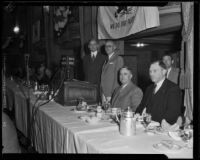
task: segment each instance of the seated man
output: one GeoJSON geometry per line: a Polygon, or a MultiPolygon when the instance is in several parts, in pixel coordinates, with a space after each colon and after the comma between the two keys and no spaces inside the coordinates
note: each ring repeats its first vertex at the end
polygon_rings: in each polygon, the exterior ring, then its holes
{"type": "Polygon", "coordinates": [[[39,84],[39,85],[44,84],[49,84],[51,77],[51,71],[47,68],[46,67],[44,63],[42,63],[38,69],[36,74],[37,80],[39,84]]]}
{"type": "Polygon", "coordinates": [[[111,102],[111,107],[116,108],[126,109],[129,105],[131,107],[132,111],[135,111],[138,106],[142,100],[143,94],[142,90],[139,88],[134,84],[133,84],[131,80],[132,76],[131,70],[127,67],[122,67],[120,70],[120,78],[121,86],[117,87],[114,92],[113,95],[111,102]]]}
{"type": "Polygon", "coordinates": [[[146,108],[146,112],[151,114],[152,116],[152,120],[156,121],[162,124],[163,122],[167,122],[172,125],[172,124],[176,123],[176,122],[178,118],[181,114],[181,91],[177,85],[169,80],[165,78],[166,71],[166,67],[164,63],[161,61],[155,61],[157,62],[153,62],[150,66],[150,70],[149,71],[151,80],[155,83],[151,85],[147,88],[141,103],[137,109],[136,112],[140,113],[142,112],[144,108],[146,108]]]}

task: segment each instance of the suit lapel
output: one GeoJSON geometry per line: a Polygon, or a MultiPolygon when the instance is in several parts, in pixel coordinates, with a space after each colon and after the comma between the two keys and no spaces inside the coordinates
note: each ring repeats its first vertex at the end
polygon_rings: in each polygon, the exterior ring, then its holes
{"type": "Polygon", "coordinates": [[[172,75],[173,73],[173,68],[171,68],[171,71],[170,71],[168,76],[169,80],[172,75]]]}
{"type": "Polygon", "coordinates": [[[165,79],[162,85],[156,93],[157,94],[164,93],[166,88],[167,82],[166,83],[167,79],[165,79]]]}
{"type": "Polygon", "coordinates": [[[93,62],[96,62],[99,58],[101,56],[99,52],[97,52],[97,54],[93,62]]]}
{"type": "Polygon", "coordinates": [[[124,87],[123,90],[121,85],[116,92],[115,96],[114,97],[113,101],[114,103],[117,99],[119,101],[117,102],[118,104],[120,100],[120,96],[121,98],[122,96],[127,94],[129,91],[133,89],[133,85],[131,81],[129,84],[128,83],[126,87],[125,85],[125,89],[124,87]]]}
{"type": "MultiPolygon", "coordinates": [[[[115,93],[113,97],[113,100],[112,100],[115,104],[116,102],[115,101],[117,100],[120,94],[120,91],[121,87],[118,87],[118,88],[115,93]]],[[[117,101],[117,103],[118,103],[118,102],[117,101]]]]}
{"type": "Polygon", "coordinates": [[[124,86],[126,87],[124,88],[119,92],[121,93],[120,96],[122,96],[129,92],[132,88],[133,90],[133,86],[132,82],[128,82],[130,83],[126,85],[128,86],[124,86]]]}
{"type": "Polygon", "coordinates": [[[106,71],[109,66],[109,63],[113,62],[117,57],[117,54],[115,52],[114,55],[110,58],[112,59],[107,59],[109,60],[104,63],[103,72],[106,71]],[[106,64],[106,62],[107,62],[107,63],[106,64]]]}
{"type": "Polygon", "coordinates": [[[176,75],[176,71],[175,68],[172,67],[170,72],[168,76],[169,79],[174,77],[176,75]]]}

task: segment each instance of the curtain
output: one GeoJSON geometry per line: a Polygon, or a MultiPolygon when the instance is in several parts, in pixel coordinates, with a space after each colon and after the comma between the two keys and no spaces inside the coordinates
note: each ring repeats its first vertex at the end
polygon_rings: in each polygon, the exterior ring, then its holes
{"type": "Polygon", "coordinates": [[[53,31],[53,6],[49,6],[49,11],[44,11],[44,24],[45,44],[47,60],[47,67],[49,67],[51,62],[53,50],[53,36],[54,38],[53,31]]]}
{"type": "Polygon", "coordinates": [[[97,24],[96,20],[97,14],[97,6],[80,6],[79,9],[79,23],[80,27],[81,51],[81,58],[83,58],[85,54],[85,47],[88,41],[92,38],[97,38],[97,24]]]}
{"type": "Polygon", "coordinates": [[[194,36],[193,29],[194,22],[193,19],[194,7],[193,2],[183,2],[181,3],[182,9],[183,24],[182,35],[182,44],[181,48],[180,65],[181,69],[180,82],[180,87],[182,90],[183,88],[185,92],[184,99],[184,105],[186,106],[185,115],[189,120],[193,120],[193,58],[194,54],[193,47],[194,49],[193,43],[194,45],[193,36],[194,36]]]}

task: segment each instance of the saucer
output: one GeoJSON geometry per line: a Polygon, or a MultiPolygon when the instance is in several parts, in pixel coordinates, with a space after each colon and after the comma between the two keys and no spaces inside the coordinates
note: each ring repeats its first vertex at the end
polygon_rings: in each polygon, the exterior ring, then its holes
{"type": "Polygon", "coordinates": [[[74,111],[76,113],[86,113],[88,111],[86,110],[77,110],[76,108],[71,110],[74,111]]]}

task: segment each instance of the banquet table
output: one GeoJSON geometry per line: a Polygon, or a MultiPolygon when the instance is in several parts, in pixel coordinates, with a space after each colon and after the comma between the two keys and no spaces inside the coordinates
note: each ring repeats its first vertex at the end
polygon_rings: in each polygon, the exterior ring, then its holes
{"type": "Polygon", "coordinates": [[[39,153],[96,153],[119,154],[163,154],[170,158],[193,158],[193,149],[185,147],[183,147],[179,150],[175,151],[163,150],[158,150],[153,147],[153,145],[162,141],[163,140],[170,140],[179,145],[184,146],[184,141],[176,141],[174,140],[166,134],[156,134],[150,135],[144,132],[144,127],[137,127],[136,135],[128,137],[122,136],[119,132],[119,127],[116,123],[112,123],[107,120],[101,121],[96,124],[91,124],[87,123],[79,118],[80,116],[92,114],[85,112],[76,112],[73,110],[76,106],[63,106],[53,101],[39,107],[33,124],[33,133],[31,137],[29,137],[30,123],[29,119],[33,116],[32,110],[40,104],[44,103],[44,101],[38,101],[34,107],[34,104],[37,98],[33,94],[33,90],[25,87],[21,85],[16,83],[15,81],[7,80],[7,86],[8,90],[7,95],[10,102],[8,105],[13,105],[8,108],[14,107],[15,112],[16,126],[23,134],[32,140],[32,144],[39,153]],[[28,91],[30,94],[30,106],[27,102],[28,96],[28,91]]]}

